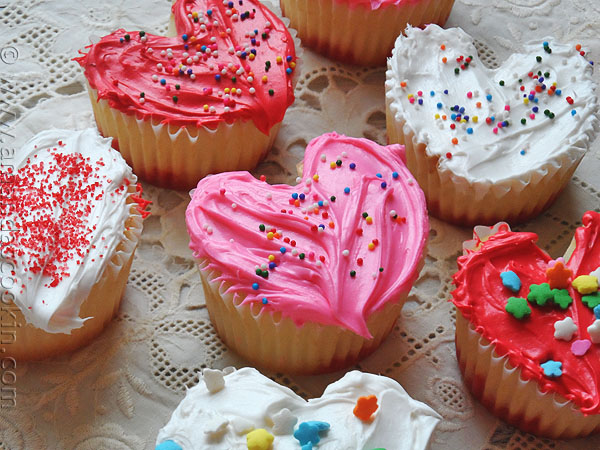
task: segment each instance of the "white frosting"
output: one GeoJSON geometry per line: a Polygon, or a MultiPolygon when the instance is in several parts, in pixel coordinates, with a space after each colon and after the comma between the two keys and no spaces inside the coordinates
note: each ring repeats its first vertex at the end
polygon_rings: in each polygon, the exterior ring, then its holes
{"type": "Polygon", "coordinates": [[[320,433],[321,441],[313,448],[321,450],[369,450],[380,447],[395,450],[408,449],[412,450],[425,449],[432,433],[441,417],[426,405],[411,398],[397,382],[390,378],[354,371],[348,373],[340,380],[328,386],[321,397],[306,401],[287,388],[276,383],[252,368],[243,368],[225,376],[225,388],[215,393],[210,393],[201,378],[200,383],[188,391],[185,398],[175,410],[168,424],[158,432],[157,445],[170,440],[187,450],[195,449],[212,450],[246,449],[246,433],[254,429],[262,428],[274,435],[272,450],[300,450],[299,442],[289,431],[297,430],[301,423],[309,421],[322,421],[330,424],[330,430],[320,433]],[[359,397],[376,395],[379,407],[370,423],[364,422],[354,416],[353,410],[359,397]],[[217,428],[220,433],[210,433],[217,428]]]}
{"type": "MultiPolygon", "coordinates": [[[[62,130],[53,129],[39,133],[14,154],[14,158],[10,163],[14,165],[13,173],[32,183],[27,187],[35,190],[40,202],[51,198],[52,194],[63,192],[69,182],[79,183],[83,186],[98,183],[91,191],[87,201],[66,201],[62,204],[55,203],[42,209],[24,207],[4,218],[12,226],[10,233],[3,227],[3,246],[7,239],[13,240],[30,239],[35,242],[43,241],[47,247],[42,252],[42,260],[51,261],[54,249],[61,246],[57,242],[65,237],[60,226],[61,234],[54,236],[49,232],[31,233],[25,224],[42,215],[53,216],[52,223],[62,225],[66,212],[75,208],[90,207],[89,213],[83,215],[83,229],[91,230],[84,235],[90,243],[83,250],[82,257],[75,257],[60,266],[66,275],[54,286],[50,286],[54,278],[46,274],[29,270],[32,250],[23,247],[24,254],[8,260],[4,247],[0,257],[3,267],[3,286],[9,292],[4,295],[18,306],[28,322],[39,328],[52,333],[68,333],[84,324],[85,318],[79,318],[79,309],[92,287],[100,278],[124,235],[124,224],[130,213],[126,202],[129,195],[125,179],[131,184],[136,183],[136,178],[120,154],[110,147],[111,139],[102,138],[95,129],[90,128],[82,131],[62,130]],[[89,175],[60,175],[56,169],[55,154],[70,155],[80,153],[94,171],[89,175]],[[31,175],[29,167],[43,164],[45,169],[35,176],[31,175]],[[14,275],[8,281],[4,268],[9,265],[14,266],[14,275]]],[[[16,183],[7,185],[9,192],[16,183]]]]}
{"type": "Polygon", "coordinates": [[[443,29],[436,25],[430,25],[424,29],[407,27],[406,36],[400,35],[388,63],[386,87],[386,102],[397,123],[404,123],[404,135],[413,133],[415,142],[427,144],[427,154],[440,156],[438,170],[448,170],[472,183],[480,181],[495,182],[517,178],[528,182],[532,177],[544,175],[548,164],[555,165],[579,161],[587,149],[598,127],[597,104],[591,64],[575,50],[575,45],[558,44],[550,37],[524,45],[524,54],[514,54],[497,70],[489,70],[480,62],[472,37],[459,28],[443,29]],[[524,104],[523,94],[527,97],[538,82],[527,75],[531,72],[551,74],[543,82],[548,89],[535,95],[539,103],[524,104]],[[450,119],[454,105],[465,108],[464,115],[469,115],[469,121],[463,124],[450,119]],[[455,68],[461,68],[456,58],[474,57],[467,68],[455,75],[455,68]],[[506,128],[500,128],[496,135],[493,130],[505,119],[511,124],[506,128]],[[548,90],[555,81],[560,94],[548,95],[548,90]],[[556,116],[551,120],[544,115],[545,109],[553,112],[556,116]],[[529,118],[535,105],[539,108],[534,119],[529,118]],[[544,51],[543,42],[548,42],[551,54],[544,51]],[[486,123],[486,118],[494,116],[496,120],[490,125],[486,123]],[[447,116],[447,120],[435,118],[436,114],[447,116]],[[411,104],[408,97],[412,93],[416,100],[411,104]],[[526,89],[521,92],[519,78],[526,89]],[[572,105],[567,102],[567,96],[574,100],[572,105]],[[523,117],[527,120],[525,126],[520,122],[523,117]],[[473,116],[478,116],[478,123],[474,123],[473,116]],[[452,143],[453,138],[459,139],[457,144],[452,143]],[[537,55],[542,58],[541,63],[536,60],[537,55]],[[492,97],[491,101],[486,98],[489,93],[492,97]],[[455,123],[455,131],[449,127],[455,123]],[[510,111],[504,110],[508,104],[510,111]]]}

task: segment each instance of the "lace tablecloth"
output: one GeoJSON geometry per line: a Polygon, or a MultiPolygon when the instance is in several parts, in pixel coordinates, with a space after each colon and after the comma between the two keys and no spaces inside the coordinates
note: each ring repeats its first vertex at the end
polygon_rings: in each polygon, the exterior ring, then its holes
{"type": "MultiPolygon", "coordinates": [[[[22,362],[0,369],[0,449],[153,449],[157,430],[164,425],[201,368],[247,365],[223,345],[210,325],[199,277],[187,246],[184,217],[188,194],[144,185],[146,196],[153,201],[119,315],[94,343],[73,354],[42,362],[22,362]],[[5,398],[14,386],[15,404],[5,398]]],[[[71,59],[91,40],[119,28],[140,29],[159,34],[166,32],[171,0],[11,1],[0,6],[0,143],[3,148],[18,147],[35,133],[50,126],[80,128],[94,124],[80,69],[71,59]]],[[[471,237],[471,230],[451,226],[433,218],[427,262],[395,329],[379,350],[356,366],[365,371],[384,374],[398,380],[412,396],[430,405],[444,417],[431,442],[432,449],[499,449],[600,448],[600,437],[560,443],[527,435],[499,421],[474,400],[462,384],[454,349],[454,309],[447,300],[462,241],[471,237]]],[[[337,64],[305,50],[295,103],[288,111],[272,152],[254,174],[266,174],[271,183],[293,183],[305,145],[311,138],[332,130],[385,143],[384,69],[365,69],[337,64]]],[[[557,39],[583,44],[592,59],[600,53],[600,3],[596,0],[457,0],[448,26],[461,26],[474,36],[486,65],[496,66],[525,41],[553,34],[557,39]]],[[[600,210],[600,140],[596,141],[560,199],[544,215],[516,229],[538,232],[541,246],[555,256],[563,254],[585,210],[600,210]]],[[[341,373],[310,377],[298,377],[269,373],[274,379],[306,397],[319,396],[326,385],[340,377],[341,373]]]]}

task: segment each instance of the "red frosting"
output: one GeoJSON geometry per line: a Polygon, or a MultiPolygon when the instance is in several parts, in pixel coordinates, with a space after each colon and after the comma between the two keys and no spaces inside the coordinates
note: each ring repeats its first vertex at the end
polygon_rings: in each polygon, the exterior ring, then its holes
{"type": "Polygon", "coordinates": [[[287,108],[294,100],[292,78],[296,58],[293,39],[282,21],[273,13],[256,0],[238,0],[227,3],[215,0],[178,0],[172,7],[178,37],[161,37],[139,32],[116,31],[90,46],[87,53],[75,59],[83,67],[90,86],[97,91],[99,99],[106,99],[111,107],[143,119],[178,126],[204,126],[215,129],[221,121],[231,123],[237,120],[251,120],[263,133],[268,134],[272,126],[282,121],[287,108]]]}
{"type": "MultiPolygon", "coordinates": [[[[531,316],[520,320],[505,311],[507,300],[511,297],[527,298],[530,284],[547,283],[546,270],[551,257],[535,245],[537,234],[505,231],[493,235],[477,250],[471,251],[458,259],[459,270],[453,278],[457,288],[452,294],[454,303],[463,315],[483,337],[492,342],[498,355],[508,357],[510,364],[519,368],[523,379],[538,381],[541,392],[555,392],[574,402],[584,414],[600,414],[600,344],[593,344],[584,356],[577,356],[572,353],[571,346],[575,340],[591,339],[587,329],[595,320],[594,312],[582,302],[582,297],[569,283],[568,290],[573,302],[565,311],[556,305],[539,306],[530,301],[531,316]],[[569,342],[554,338],[554,323],[571,316],[578,329],[569,342]],[[500,274],[506,271],[514,271],[521,280],[520,292],[514,292],[503,286],[500,274]],[[541,365],[549,360],[562,362],[562,375],[557,377],[547,377],[541,365]]],[[[575,235],[576,247],[567,264],[573,273],[571,281],[581,275],[587,275],[600,266],[600,214],[588,211],[583,218],[583,227],[577,229],[575,235]]]]}

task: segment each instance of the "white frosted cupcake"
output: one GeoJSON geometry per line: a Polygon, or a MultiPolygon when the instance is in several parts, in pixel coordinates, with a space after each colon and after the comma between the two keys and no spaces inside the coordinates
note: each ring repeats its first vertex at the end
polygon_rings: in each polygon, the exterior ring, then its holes
{"type": "Polygon", "coordinates": [[[427,447],[431,434],[441,418],[428,406],[411,398],[397,382],[390,378],[354,371],[347,373],[343,378],[327,387],[321,397],[306,401],[285,386],[281,386],[252,368],[245,368],[224,374],[216,370],[205,370],[198,385],[187,391],[186,396],[173,413],[169,423],[159,431],[156,450],[229,450],[235,448],[257,450],[261,449],[294,450],[311,448],[322,450],[370,450],[377,448],[400,450],[423,450],[427,447]]]}
{"type": "Polygon", "coordinates": [[[442,219],[460,224],[493,224],[502,220],[512,223],[526,220],[538,214],[552,203],[568,182],[595,135],[598,127],[596,87],[592,79],[592,66],[573,45],[561,44],[549,38],[523,45],[523,54],[514,54],[497,70],[486,69],[479,59],[471,36],[457,28],[445,30],[431,24],[424,29],[410,28],[397,40],[386,74],[386,104],[388,137],[390,142],[405,144],[407,154],[407,165],[424,190],[430,211],[442,219]]]}
{"type": "Polygon", "coordinates": [[[111,319],[118,309],[142,227],[147,202],[141,199],[141,188],[136,183],[136,178],[119,153],[111,148],[109,139],[102,138],[94,128],[82,131],[52,130],[39,133],[14,154],[14,166],[0,174],[4,196],[2,238],[2,294],[3,354],[22,360],[42,358],[74,349],[84,344],[98,334],[111,319]]]}

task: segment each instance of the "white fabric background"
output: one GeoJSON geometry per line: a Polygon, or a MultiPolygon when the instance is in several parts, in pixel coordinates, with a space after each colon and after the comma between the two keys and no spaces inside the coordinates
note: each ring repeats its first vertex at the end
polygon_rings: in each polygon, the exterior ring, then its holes
{"type": "MultiPolygon", "coordinates": [[[[245,362],[230,352],[219,340],[209,322],[199,278],[188,249],[183,217],[188,194],[145,186],[146,196],[153,201],[120,313],[104,333],[89,346],[73,354],[40,363],[17,362],[17,408],[0,408],[0,449],[153,449],[157,431],[167,420],[201,367],[245,366],[245,362]]],[[[134,0],[22,1],[12,0],[0,5],[0,143],[4,147],[18,147],[35,133],[50,126],[80,128],[94,125],[79,66],[70,60],[92,38],[107,34],[118,28],[139,29],[158,34],[166,32],[171,0],[134,0]]],[[[600,448],[600,437],[562,443],[527,435],[497,420],[473,399],[462,384],[454,352],[454,310],[447,300],[462,241],[471,237],[471,231],[432,219],[430,245],[425,267],[393,333],[375,354],[359,363],[358,368],[396,378],[412,396],[429,404],[445,418],[433,438],[432,449],[503,449],[600,448]]],[[[266,174],[270,183],[293,182],[306,143],[315,136],[332,130],[385,143],[383,69],[364,69],[337,64],[305,50],[296,102],[288,111],[273,151],[254,174],[266,174]]],[[[524,41],[552,34],[558,39],[582,44],[593,59],[600,54],[600,3],[596,0],[457,0],[448,26],[460,26],[473,35],[488,66],[499,64],[524,41]]],[[[536,219],[515,229],[539,232],[541,246],[555,256],[563,254],[584,211],[600,208],[600,140],[596,141],[566,190],[553,207],[536,219]]],[[[326,385],[342,375],[338,373],[314,377],[293,377],[280,374],[267,374],[306,397],[319,396],[326,385]]]]}

